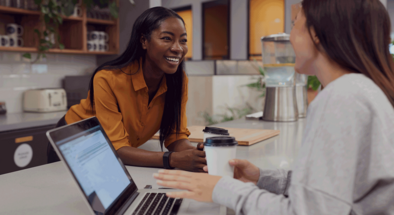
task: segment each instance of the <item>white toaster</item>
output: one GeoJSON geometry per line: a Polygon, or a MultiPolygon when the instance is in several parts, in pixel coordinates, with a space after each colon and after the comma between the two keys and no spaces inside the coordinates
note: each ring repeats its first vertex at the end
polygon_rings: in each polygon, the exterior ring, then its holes
{"type": "Polygon", "coordinates": [[[32,90],[24,91],[23,104],[23,110],[27,112],[43,112],[62,111],[67,110],[67,102],[66,93],[64,89],[36,89],[32,90]]]}

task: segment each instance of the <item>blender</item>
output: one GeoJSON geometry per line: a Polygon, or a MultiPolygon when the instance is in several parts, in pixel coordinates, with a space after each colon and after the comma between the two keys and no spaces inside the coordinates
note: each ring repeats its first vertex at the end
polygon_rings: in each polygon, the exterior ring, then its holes
{"type": "Polygon", "coordinates": [[[296,93],[296,83],[294,66],[295,62],[295,54],[290,42],[290,35],[282,33],[283,34],[276,34],[264,37],[261,38],[262,46],[262,54],[263,66],[265,70],[266,97],[264,107],[263,115],[262,119],[266,121],[274,121],[289,122],[298,120],[299,116],[296,93]]]}

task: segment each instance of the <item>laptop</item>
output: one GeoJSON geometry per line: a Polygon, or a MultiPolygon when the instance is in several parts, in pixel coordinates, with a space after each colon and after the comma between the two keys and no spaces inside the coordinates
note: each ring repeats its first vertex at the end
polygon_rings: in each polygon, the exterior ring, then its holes
{"type": "Polygon", "coordinates": [[[225,208],[213,203],[203,203],[192,200],[168,198],[165,193],[175,190],[165,189],[138,189],[136,185],[116,152],[96,117],[92,117],[78,122],[51,130],[46,133],[49,140],[59,157],[73,177],[75,181],[80,189],[86,203],[91,210],[91,214],[105,215],[110,214],[122,214],[145,215],[155,214],[160,215],[191,214],[226,214],[225,208]]]}

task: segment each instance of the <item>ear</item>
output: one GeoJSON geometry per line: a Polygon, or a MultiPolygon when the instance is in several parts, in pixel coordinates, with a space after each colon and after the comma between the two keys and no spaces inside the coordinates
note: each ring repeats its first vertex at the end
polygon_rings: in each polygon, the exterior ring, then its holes
{"type": "Polygon", "coordinates": [[[311,27],[310,30],[311,36],[315,45],[318,46],[320,45],[320,41],[316,34],[316,33],[313,27],[311,27]]]}
{"type": "Polygon", "coordinates": [[[147,48],[147,38],[145,36],[141,35],[140,40],[141,44],[143,49],[146,50],[147,48]]]}

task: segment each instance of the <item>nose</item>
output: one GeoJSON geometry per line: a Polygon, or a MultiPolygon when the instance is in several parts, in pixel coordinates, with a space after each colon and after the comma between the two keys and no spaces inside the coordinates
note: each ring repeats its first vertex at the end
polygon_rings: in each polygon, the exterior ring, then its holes
{"type": "Polygon", "coordinates": [[[178,53],[182,53],[183,51],[183,50],[179,42],[176,41],[176,43],[175,41],[171,47],[171,51],[174,52],[176,52],[178,55],[178,53]]]}

